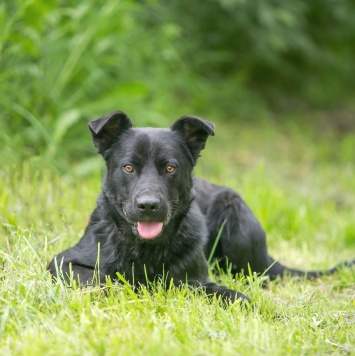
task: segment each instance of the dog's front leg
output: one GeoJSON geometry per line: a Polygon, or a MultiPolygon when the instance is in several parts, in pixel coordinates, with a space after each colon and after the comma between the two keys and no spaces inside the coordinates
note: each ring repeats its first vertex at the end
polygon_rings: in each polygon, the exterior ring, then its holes
{"type": "Polygon", "coordinates": [[[47,268],[54,279],[61,279],[69,284],[73,282],[73,281],[83,286],[90,284],[97,284],[106,283],[106,275],[93,266],[89,265],[85,265],[80,263],[74,259],[69,258],[63,253],[61,253],[52,260],[47,268]]]}
{"type": "Polygon", "coordinates": [[[218,299],[219,297],[224,301],[233,303],[238,300],[242,303],[247,302],[251,304],[251,300],[246,296],[242,293],[229,289],[225,287],[212,282],[207,282],[209,283],[202,284],[202,286],[206,291],[207,295],[215,295],[218,299]]]}
{"type": "Polygon", "coordinates": [[[210,281],[207,281],[202,283],[198,281],[192,280],[188,280],[188,284],[198,288],[202,288],[210,298],[211,297],[221,298],[224,302],[231,303],[238,301],[242,304],[246,302],[251,303],[251,299],[246,296],[242,293],[227,288],[210,281]]]}

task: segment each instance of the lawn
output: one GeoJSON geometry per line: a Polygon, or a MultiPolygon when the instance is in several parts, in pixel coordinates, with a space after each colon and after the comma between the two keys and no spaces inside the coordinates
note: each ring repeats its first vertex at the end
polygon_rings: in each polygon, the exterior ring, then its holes
{"type": "MultiPolygon", "coordinates": [[[[53,285],[45,267],[55,254],[75,243],[83,233],[100,188],[100,181],[103,165],[91,167],[90,173],[84,177],[77,176],[78,166],[73,166],[71,174],[60,175],[49,168],[41,169],[41,158],[23,163],[20,167],[9,164],[0,169],[0,355],[265,355],[355,354],[355,269],[343,269],[334,275],[311,281],[287,278],[269,283],[267,288],[260,288],[264,278],[253,275],[245,277],[224,274],[211,276],[230,288],[239,290],[252,298],[257,303],[254,311],[243,310],[237,305],[226,306],[215,300],[210,302],[203,296],[191,290],[170,288],[166,291],[158,284],[151,293],[144,289],[135,295],[128,285],[113,284],[104,289],[93,287],[83,289],[67,287],[59,283],[53,285]]],[[[267,230],[270,254],[281,262],[293,267],[311,269],[324,269],[355,256],[355,161],[355,132],[338,132],[330,122],[327,127],[322,120],[315,120],[312,124],[307,120],[292,117],[285,121],[233,123],[226,121],[217,125],[216,136],[210,139],[196,169],[197,175],[238,190],[267,230]]],[[[85,124],[82,129],[90,140],[85,124]]]]}

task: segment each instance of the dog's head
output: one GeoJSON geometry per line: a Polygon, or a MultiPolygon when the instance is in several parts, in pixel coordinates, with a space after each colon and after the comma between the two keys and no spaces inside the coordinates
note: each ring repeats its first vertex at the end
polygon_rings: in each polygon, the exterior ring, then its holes
{"type": "Polygon", "coordinates": [[[133,128],[130,120],[126,114],[118,111],[88,123],[92,135],[94,144],[106,162],[107,171],[103,184],[103,190],[115,212],[129,224],[134,234],[145,240],[151,240],[163,235],[165,229],[171,221],[186,213],[193,198],[193,188],[192,171],[209,135],[214,135],[214,125],[200,118],[192,116],[184,116],[179,119],[168,129],[142,128],[133,128]]]}

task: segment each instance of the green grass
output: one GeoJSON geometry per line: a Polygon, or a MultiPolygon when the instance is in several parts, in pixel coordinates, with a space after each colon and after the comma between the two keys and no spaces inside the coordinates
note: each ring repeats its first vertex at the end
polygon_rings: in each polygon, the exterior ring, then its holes
{"type": "MultiPolygon", "coordinates": [[[[40,164],[29,161],[19,169],[10,165],[0,169],[0,355],[258,355],[355,354],[355,269],[344,269],[335,275],[312,281],[288,279],[271,283],[267,289],[260,289],[261,279],[251,276],[247,278],[225,275],[215,278],[225,285],[245,293],[258,303],[256,310],[247,312],[234,305],[225,307],[216,301],[209,303],[205,297],[185,288],[179,290],[172,288],[165,292],[159,284],[151,293],[143,290],[136,296],[127,286],[112,284],[105,290],[97,288],[71,289],[59,284],[52,284],[45,268],[50,259],[57,253],[78,241],[86,225],[100,187],[100,169],[95,170],[90,177],[60,176],[51,170],[37,170],[40,164]]],[[[197,168],[196,174],[236,189],[241,193],[267,230],[271,255],[292,267],[325,268],[355,256],[355,226],[354,217],[355,193],[354,134],[338,136],[330,130],[320,130],[291,120],[278,129],[277,124],[261,123],[254,125],[246,123],[230,128],[225,124],[217,125],[217,136],[210,140],[197,168]]]]}

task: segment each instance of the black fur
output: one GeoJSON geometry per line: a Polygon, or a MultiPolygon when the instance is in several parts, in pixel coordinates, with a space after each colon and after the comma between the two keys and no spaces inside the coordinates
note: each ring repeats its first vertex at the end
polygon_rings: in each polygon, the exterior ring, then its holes
{"type": "MultiPolygon", "coordinates": [[[[164,275],[178,285],[187,281],[190,285],[203,287],[208,294],[233,301],[239,298],[249,301],[243,294],[218,285],[209,281],[207,260],[221,227],[225,223],[213,257],[231,263],[233,273],[248,271],[248,264],[252,271],[268,274],[272,279],[287,274],[312,277],[336,272],[337,267],[325,272],[305,272],[288,268],[276,262],[268,255],[265,233],[254,215],[239,195],[230,189],[193,178],[193,169],[208,137],[214,134],[214,124],[197,117],[185,116],[176,121],[169,129],[133,128],[129,117],[121,112],[115,112],[89,123],[93,141],[106,163],[106,172],[103,179],[102,190],[83,237],[75,246],[62,252],[51,261],[48,268],[54,277],[60,276],[69,281],[71,272],[73,278],[84,284],[94,281],[105,282],[106,278],[117,279],[117,271],[133,284],[144,284],[164,275]],[[158,231],[151,231],[149,225],[158,231]]],[[[346,265],[355,264],[353,260],[346,265]]]]}

